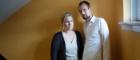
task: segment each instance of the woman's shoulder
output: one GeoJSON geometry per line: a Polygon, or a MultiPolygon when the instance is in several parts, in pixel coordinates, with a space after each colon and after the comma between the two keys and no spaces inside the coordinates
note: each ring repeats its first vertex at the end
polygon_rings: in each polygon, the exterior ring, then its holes
{"type": "Polygon", "coordinates": [[[60,31],[58,32],[56,32],[55,35],[59,35],[63,32],[60,31]]]}
{"type": "Polygon", "coordinates": [[[77,34],[81,34],[80,31],[75,30],[76,35],[77,34]]]}
{"type": "Polygon", "coordinates": [[[62,35],[62,32],[58,31],[60,32],[56,32],[54,35],[54,36],[58,36],[57,37],[62,35]]]}

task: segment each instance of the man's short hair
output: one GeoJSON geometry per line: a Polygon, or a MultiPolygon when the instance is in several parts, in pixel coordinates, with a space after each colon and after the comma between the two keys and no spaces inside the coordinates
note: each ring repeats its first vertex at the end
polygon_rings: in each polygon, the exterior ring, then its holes
{"type": "Polygon", "coordinates": [[[85,4],[89,7],[90,7],[90,3],[89,2],[84,0],[85,1],[82,1],[80,2],[78,7],[79,7],[83,4],[85,4]]]}

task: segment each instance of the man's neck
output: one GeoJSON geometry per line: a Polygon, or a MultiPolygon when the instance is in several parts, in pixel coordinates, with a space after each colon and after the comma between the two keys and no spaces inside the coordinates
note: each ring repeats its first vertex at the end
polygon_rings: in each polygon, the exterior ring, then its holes
{"type": "Polygon", "coordinates": [[[90,16],[86,21],[86,22],[90,22],[93,16],[90,16]]]}

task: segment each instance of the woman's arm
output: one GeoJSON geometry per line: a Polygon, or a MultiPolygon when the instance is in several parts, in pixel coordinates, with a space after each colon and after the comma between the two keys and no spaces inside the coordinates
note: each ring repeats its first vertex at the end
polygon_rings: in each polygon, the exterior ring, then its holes
{"type": "Polygon", "coordinates": [[[53,38],[52,40],[51,47],[51,60],[58,60],[58,52],[60,44],[60,40],[59,37],[60,39],[59,33],[56,33],[53,38]]]}
{"type": "Polygon", "coordinates": [[[79,46],[78,51],[79,60],[82,60],[83,50],[83,40],[80,32],[77,31],[77,36],[79,40],[78,43],[79,46]]]}

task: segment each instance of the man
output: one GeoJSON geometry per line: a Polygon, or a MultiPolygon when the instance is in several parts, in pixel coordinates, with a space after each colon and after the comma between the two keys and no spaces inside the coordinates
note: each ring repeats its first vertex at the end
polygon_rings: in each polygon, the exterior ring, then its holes
{"type": "Polygon", "coordinates": [[[81,1],[79,4],[78,8],[79,8],[80,13],[85,21],[84,28],[85,40],[86,38],[85,43],[83,55],[83,59],[81,60],[110,60],[109,45],[109,39],[108,41],[109,31],[108,26],[105,20],[102,18],[97,17],[93,16],[90,6],[90,3],[86,1],[81,1]]]}

